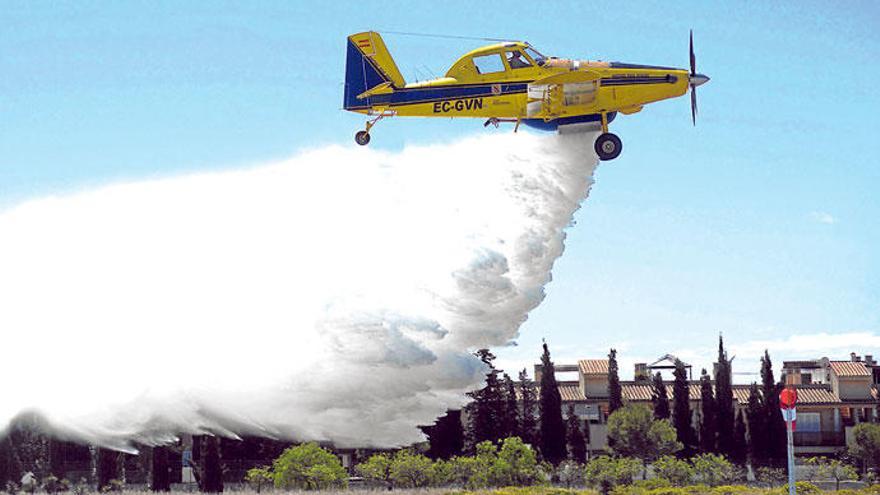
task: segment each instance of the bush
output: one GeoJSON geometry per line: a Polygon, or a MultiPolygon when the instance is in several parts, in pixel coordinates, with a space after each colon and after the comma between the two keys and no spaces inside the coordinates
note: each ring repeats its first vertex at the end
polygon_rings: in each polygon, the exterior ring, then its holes
{"type": "MultiPolygon", "coordinates": [[[[795,484],[796,493],[799,495],[816,495],[822,493],[821,489],[815,485],[809,482],[803,481],[796,481],[795,484]]],[[[788,494],[789,485],[787,482],[782,488],[783,493],[788,494]]]]}
{"type": "Polygon", "coordinates": [[[122,492],[125,486],[125,482],[121,480],[117,479],[110,479],[108,483],[100,488],[100,492],[105,493],[115,493],[122,492]]]}
{"type": "Polygon", "coordinates": [[[430,480],[431,460],[420,454],[415,454],[406,450],[402,450],[395,455],[391,463],[389,470],[389,476],[394,486],[404,488],[419,488],[429,486],[430,480]]]}
{"type": "Polygon", "coordinates": [[[756,469],[755,473],[755,477],[758,482],[766,484],[770,488],[783,484],[787,480],[787,475],[786,471],[780,468],[776,468],[765,466],[763,466],[756,469]]]}
{"type": "Polygon", "coordinates": [[[638,459],[628,458],[612,458],[608,456],[600,456],[588,462],[585,469],[585,479],[588,484],[595,487],[604,494],[608,493],[617,486],[632,484],[634,479],[642,469],[642,464],[638,459]]]}
{"type": "Polygon", "coordinates": [[[540,476],[536,456],[531,447],[523,443],[519,437],[509,437],[504,440],[500,451],[494,461],[492,471],[491,481],[496,486],[504,486],[508,485],[523,486],[536,484],[540,476]]]}
{"type": "Polygon", "coordinates": [[[733,464],[728,461],[725,457],[713,454],[701,454],[690,459],[693,472],[695,478],[702,483],[713,487],[724,484],[729,484],[736,479],[738,472],[733,464]]]}
{"type": "Polygon", "coordinates": [[[264,486],[268,486],[272,484],[274,480],[271,470],[267,465],[263,467],[249,469],[245,476],[245,480],[252,489],[253,489],[259,494],[264,486]]]}
{"type": "Polygon", "coordinates": [[[273,463],[274,483],[276,488],[288,489],[293,488],[308,490],[323,489],[334,487],[344,487],[347,483],[347,474],[338,458],[330,452],[320,447],[315,443],[307,443],[286,449],[273,463]]]}
{"type": "MultiPolygon", "coordinates": [[[[750,490],[748,487],[741,485],[720,485],[722,486],[717,486],[711,489],[712,495],[740,495],[750,490]]],[[[797,485],[799,489],[799,485],[797,485]]]]}
{"type": "Polygon", "coordinates": [[[560,464],[556,470],[556,476],[560,483],[564,484],[567,487],[584,485],[584,466],[576,461],[570,460],[566,460],[560,464]]]}
{"type": "Polygon", "coordinates": [[[70,482],[65,479],[59,480],[55,475],[50,475],[43,478],[42,483],[43,490],[47,493],[51,494],[68,491],[70,488],[70,482]]]}
{"type": "Polygon", "coordinates": [[[653,470],[656,477],[666,481],[673,486],[683,486],[688,484],[694,476],[694,470],[689,463],[671,456],[664,456],[653,463],[653,470]]]}

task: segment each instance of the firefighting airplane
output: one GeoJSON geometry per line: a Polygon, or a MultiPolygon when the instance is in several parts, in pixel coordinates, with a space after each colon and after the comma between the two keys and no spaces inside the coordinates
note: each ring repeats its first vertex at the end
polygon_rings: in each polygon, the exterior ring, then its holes
{"type": "Polygon", "coordinates": [[[523,124],[543,130],[570,132],[602,131],[593,147],[601,160],[613,160],[622,150],[621,140],[607,129],[618,113],[631,114],[641,111],[646,104],[684,95],[690,87],[692,118],[695,125],[697,110],[695,89],[710,79],[696,72],[692,31],[690,37],[690,72],[685,69],[614,62],[573,60],[544,56],[526,42],[503,42],[482,47],[465,54],[455,62],[442,78],[406,84],[380,34],[370,31],[348,36],[344,98],[344,109],[370,116],[365,129],[356,133],[355,140],[360,145],[369,144],[371,128],[382,118],[397,116],[486,118],[484,126],[508,122],[523,124]]]}

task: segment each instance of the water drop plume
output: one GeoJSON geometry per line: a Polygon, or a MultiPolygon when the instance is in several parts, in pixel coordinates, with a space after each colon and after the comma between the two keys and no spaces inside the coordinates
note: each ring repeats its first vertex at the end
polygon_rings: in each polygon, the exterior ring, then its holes
{"type": "Polygon", "coordinates": [[[237,170],[107,185],[76,193],[27,201],[0,212],[0,326],[4,350],[0,365],[0,429],[23,411],[38,411],[57,434],[120,449],[167,442],[176,434],[188,432],[326,440],[342,447],[403,445],[422,439],[416,425],[429,424],[449,407],[461,406],[466,391],[480,385],[485,369],[471,353],[475,348],[509,344],[530,311],[542,301],[554,261],[563,253],[564,232],[589,191],[596,162],[591,135],[538,136],[523,133],[487,136],[393,152],[333,145],[306,151],[286,161],[237,170]]]}

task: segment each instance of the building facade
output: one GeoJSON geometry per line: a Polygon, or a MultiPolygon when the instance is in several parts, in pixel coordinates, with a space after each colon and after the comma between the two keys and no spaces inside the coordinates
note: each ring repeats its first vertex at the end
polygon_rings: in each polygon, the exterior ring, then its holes
{"type": "MultiPolygon", "coordinates": [[[[880,367],[869,354],[863,359],[853,352],[848,360],[832,360],[825,358],[801,361],[784,361],[781,381],[797,390],[798,395],[796,431],[794,437],[796,455],[805,456],[834,454],[844,449],[851,437],[852,428],[862,421],[877,421],[879,399],[880,367]]],[[[573,403],[575,412],[589,429],[589,452],[602,453],[607,445],[608,391],[608,359],[583,359],[574,364],[555,365],[557,374],[577,372],[577,380],[558,380],[559,391],[563,402],[563,412],[573,403]]],[[[675,357],[668,354],[653,364],[639,363],[635,365],[634,380],[620,382],[624,403],[652,405],[653,387],[650,376],[655,372],[668,370],[675,357]]],[[[694,426],[699,432],[700,386],[699,381],[691,379],[689,383],[689,394],[694,426]]],[[[750,385],[734,384],[732,388],[734,399],[734,408],[738,411],[747,407],[750,385]]],[[[539,384],[543,371],[541,365],[535,365],[535,381],[539,384]]],[[[664,379],[672,408],[672,381],[664,379]]]]}

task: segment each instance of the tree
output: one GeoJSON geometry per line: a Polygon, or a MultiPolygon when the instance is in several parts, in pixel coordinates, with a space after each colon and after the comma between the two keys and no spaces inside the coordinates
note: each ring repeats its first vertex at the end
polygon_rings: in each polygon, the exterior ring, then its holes
{"type": "Polygon", "coordinates": [[[524,442],[537,448],[539,443],[537,431],[536,410],[537,402],[534,382],[528,378],[526,369],[523,369],[518,376],[520,387],[521,399],[520,403],[521,407],[518,422],[519,430],[518,435],[524,442]]]}
{"type": "Polygon", "coordinates": [[[749,453],[751,464],[757,466],[765,464],[767,457],[767,440],[765,434],[765,420],[763,402],[757,384],[753,382],[750,387],[750,391],[747,406],[746,414],[748,422],[749,453]]]}
{"type": "Polygon", "coordinates": [[[561,405],[561,397],[555,375],[555,368],[550,356],[546,341],[543,345],[543,353],[541,359],[543,369],[541,378],[540,397],[540,422],[541,454],[545,460],[555,465],[562,461],[566,458],[565,427],[562,416],[561,405]]]}
{"type": "Polygon", "coordinates": [[[599,456],[589,461],[586,466],[585,471],[585,479],[588,484],[598,489],[602,494],[607,495],[615,486],[627,485],[631,484],[635,478],[643,469],[643,465],[638,459],[622,457],[620,458],[614,458],[607,456],[599,456]]]}
{"type": "Polygon", "coordinates": [[[685,457],[689,457],[693,455],[695,444],[695,435],[692,424],[692,416],[690,406],[689,388],[686,370],[683,362],[676,358],[675,364],[673,390],[673,423],[678,440],[682,445],[681,455],[685,457]]]}
{"type": "Polygon", "coordinates": [[[447,410],[446,413],[435,421],[434,425],[421,427],[422,431],[426,434],[429,442],[428,456],[433,459],[448,459],[457,455],[461,455],[464,447],[464,433],[462,425],[460,410],[447,410]]]}
{"type": "Polygon", "coordinates": [[[314,441],[286,449],[273,463],[274,484],[276,488],[285,489],[292,489],[317,490],[338,487],[345,487],[347,483],[347,473],[339,460],[335,455],[319,446],[314,441]]]}
{"type": "Polygon", "coordinates": [[[780,405],[778,395],[783,386],[777,383],[774,378],[769,353],[765,350],[761,363],[762,392],[764,408],[764,423],[767,442],[766,446],[769,456],[769,462],[775,466],[784,466],[787,458],[786,435],[786,425],[780,413],[780,405]]]}
{"type": "Polygon", "coordinates": [[[691,459],[694,475],[697,481],[710,486],[716,486],[724,484],[729,484],[735,480],[737,472],[734,466],[725,458],[719,455],[705,453],[696,456],[691,459]]]}
{"type": "Polygon", "coordinates": [[[687,461],[679,459],[673,456],[663,456],[652,464],[654,473],[657,478],[668,481],[673,486],[687,486],[694,474],[693,469],[687,461]]]}
{"type": "Polygon", "coordinates": [[[200,437],[201,444],[200,455],[201,459],[194,471],[199,487],[200,491],[207,493],[222,493],[224,488],[222,477],[222,469],[220,460],[219,441],[217,437],[212,435],[204,435],[200,437]]]}
{"type": "Polygon", "coordinates": [[[652,386],[652,401],[654,408],[654,418],[658,420],[669,419],[670,417],[670,407],[667,389],[663,381],[661,373],[657,372],[653,377],[652,386]]]}
{"type": "Polygon", "coordinates": [[[504,394],[498,375],[499,371],[494,366],[495,356],[487,349],[480,349],[475,353],[489,369],[486,375],[486,385],[481,389],[467,394],[474,400],[467,407],[469,413],[468,440],[472,449],[477,443],[487,440],[497,444],[504,436],[504,409],[505,405],[504,394]]]}
{"type": "Polygon", "coordinates": [[[491,476],[494,486],[519,486],[532,485],[538,481],[540,474],[538,468],[537,459],[533,450],[518,437],[509,437],[504,440],[493,466],[491,476]]]}
{"type": "Polygon", "coordinates": [[[431,460],[422,455],[413,453],[407,450],[402,450],[397,452],[392,461],[389,470],[389,476],[394,486],[402,488],[422,488],[428,486],[431,480],[431,460]]]}
{"type": "Polygon", "coordinates": [[[850,465],[844,463],[837,459],[828,459],[823,457],[817,464],[819,479],[833,479],[835,482],[835,490],[839,490],[841,481],[846,481],[858,479],[857,471],[850,465]]]}
{"type": "Polygon", "coordinates": [[[108,491],[111,487],[111,481],[120,479],[118,470],[119,462],[119,452],[103,448],[99,448],[98,453],[97,470],[99,491],[108,491]]]}
{"type": "Polygon", "coordinates": [[[575,413],[575,408],[574,404],[569,404],[567,412],[567,416],[566,435],[569,459],[581,463],[586,462],[586,442],[581,427],[580,420],[575,413]]]}
{"type": "Polygon", "coordinates": [[[654,420],[651,411],[646,407],[637,405],[623,407],[611,415],[608,420],[608,436],[610,449],[615,455],[638,458],[646,462],[652,461],[661,456],[672,454],[682,449],[682,444],[676,440],[676,433],[667,420],[654,420]]]}
{"type": "Polygon", "coordinates": [[[152,447],[152,465],[151,472],[150,489],[155,492],[170,492],[170,478],[168,458],[168,448],[164,446],[152,447]]]}
{"type": "Polygon", "coordinates": [[[853,458],[858,460],[862,468],[863,472],[873,469],[880,468],[880,425],[872,423],[860,423],[852,429],[852,441],[849,447],[849,453],[853,458]]]}
{"type": "Polygon", "coordinates": [[[700,450],[704,453],[711,453],[716,451],[716,408],[711,379],[705,369],[703,369],[700,377],[701,408],[700,435],[699,433],[700,450]]]}
{"type": "Polygon", "coordinates": [[[723,345],[723,338],[719,334],[719,341],[717,361],[718,366],[715,375],[715,429],[717,436],[717,452],[726,456],[732,456],[732,452],[736,447],[734,441],[735,417],[732,388],[731,364],[723,345]]]}
{"type": "Polygon", "coordinates": [[[617,410],[623,406],[622,390],[620,385],[618,365],[616,358],[616,349],[611,349],[608,356],[609,360],[608,371],[608,384],[609,406],[609,414],[613,414],[617,410]]]}
{"type": "Polygon", "coordinates": [[[249,486],[254,489],[258,493],[260,493],[263,487],[270,486],[273,482],[273,476],[270,468],[266,466],[261,467],[257,467],[250,469],[246,472],[245,479],[249,486]]]}
{"type": "Polygon", "coordinates": [[[515,385],[508,373],[503,373],[503,386],[504,400],[503,415],[502,419],[503,427],[502,438],[517,436],[519,429],[519,421],[518,404],[515,385]]]}
{"type": "Polygon", "coordinates": [[[388,454],[382,453],[371,455],[366,461],[359,464],[355,467],[355,472],[360,476],[366,479],[374,482],[381,483],[388,487],[389,489],[393,486],[390,474],[392,459],[388,454]]]}
{"type": "Polygon", "coordinates": [[[748,452],[747,433],[746,423],[744,418],[743,411],[739,410],[737,413],[736,418],[734,434],[733,450],[730,454],[731,461],[740,465],[744,465],[746,462],[748,452]]]}

